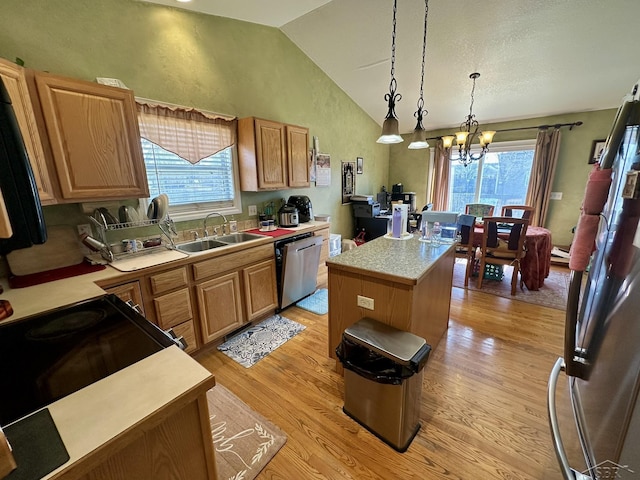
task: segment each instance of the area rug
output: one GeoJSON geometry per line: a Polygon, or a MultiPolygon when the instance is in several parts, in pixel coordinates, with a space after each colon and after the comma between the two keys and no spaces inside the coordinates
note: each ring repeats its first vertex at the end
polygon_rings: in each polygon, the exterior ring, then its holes
{"type": "MultiPolygon", "coordinates": [[[[526,288],[522,289],[518,288],[515,296],[511,296],[511,281],[512,267],[504,266],[504,277],[501,281],[484,279],[482,289],[477,288],[477,277],[470,277],[468,289],[479,291],[519,301],[541,305],[562,310],[566,310],[566,305],[569,281],[569,270],[563,271],[551,270],[548,277],[544,281],[544,285],[537,291],[531,291],[526,288]]],[[[466,264],[466,259],[457,259],[454,267],[453,284],[454,287],[464,288],[464,280],[466,264]]]]}
{"type": "Polygon", "coordinates": [[[324,289],[319,289],[311,295],[307,297],[296,303],[296,306],[312,312],[316,314],[321,315],[327,314],[328,310],[328,290],[323,288],[324,289]]]}
{"type": "Polygon", "coordinates": [[[218,384],[206,393],[212,435],[216,458],[216,465],[219,480],[253,480],[285,443],[287,439],[286,435],[275,425],[253,410],[222,385],[218,384]]]}
{"type": "Polygon", "coordinates": [[[293,321],[279,315],[274,315],[261,322],[247,330],[236,335],[217,347],[220,351],[247,368],[253,365],[306,328],[305,326],[293,321]]]}

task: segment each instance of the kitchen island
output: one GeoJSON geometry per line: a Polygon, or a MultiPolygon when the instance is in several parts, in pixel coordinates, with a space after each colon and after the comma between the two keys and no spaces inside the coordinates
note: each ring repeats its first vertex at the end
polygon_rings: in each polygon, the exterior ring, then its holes
{"type": "MultiPolygon", "coordinates": [[[[414,236],[402,240],[390,239],[385,236],[376,239],[327,260],[329,300],[329,356],[336,359],[335,350],[342,338],[343,331],[362,317],[367,317],[423,337],[434,349],[448,327],[455,249],[455,245],[447,244],[433,247],[414,236]]],[[[342,365],[337,361],[336,370],[342,373],[342,365]]]]}

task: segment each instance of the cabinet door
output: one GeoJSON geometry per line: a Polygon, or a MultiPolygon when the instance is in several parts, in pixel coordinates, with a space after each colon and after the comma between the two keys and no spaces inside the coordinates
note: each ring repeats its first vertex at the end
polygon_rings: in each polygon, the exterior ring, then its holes
{"type": "Polygon", "coordinates": [[[245,323],[243,312],[239,272],[233,272],[202,283],[196,286],[200,317],[200,324],[202,333],[203,343],[207,343],[217,339],[241,326],[245,323]]]}
{"type": "Polygon", "coordinates": [[[62,195],[65,200],[80,200],[114,198],[133,198],[148,197],[149,193],[142,153],[133,91],[37,72],[35,78],[62,195]]]}
{"type": "Polygon", "coordinates": [[[277,293],[275,271],[275,260],[267,260],[244,269],[243,272],[245,292],[245,302],[247,310],[248,321],[251,321],[265,314],[274,312],[277,307],[277,293]]]}
{"type": "Polygon", "coordinates": [[[12,104],[35,177],[41,204],[46,205],[56,203],[54,185],[55,177],[51,179],[47,165],[42,140],[37,125],[32,103],[30,97],[24,68],[6,60],[0,58],[0,75],[11,99],[12,104]]]}
{"type": "Polygon", "coordinates": [[[287,174],[284,125],[279,123],[266,120],[255,119],[256,138],[257,160],[258,186],[261,189],[282,189],[287,187],[287,174]]]}
{"type": "Polygon", "coordinates": [[[308,128],[286,125],[287,139],[288,167],[288,181],[290,187],[310,187],[309,167],[308,128]]]}
{"type": "Polygon", "coordinates": [[[144,311],[143,300],[140,285],[138,281],[135,281],[112,287],[105,288],[106,292],[114,294],[122,300],[126,302],[131,301],[140,308],[141,315],[144,315],[144,311]]]}

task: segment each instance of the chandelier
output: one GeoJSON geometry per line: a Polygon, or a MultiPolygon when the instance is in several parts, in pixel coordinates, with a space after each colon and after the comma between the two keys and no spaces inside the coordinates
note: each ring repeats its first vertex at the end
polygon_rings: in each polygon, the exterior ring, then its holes
{"type": "Polygon", "coordinates": [[[391,61],[391,79],[388,93],[384,97],[388,104],[388,111],[383,123],[381,136],[378,138],[377,143],[389,144],[400,143],[404,140],[399,133],[398,120],[395,111],[395,103],[401,100],[401,94],[396,93],[397,83],[394,75],[395,71],[395,50],[396,28],[396,22],[397,0],[394,0],[393,7],[393,21],[392,38],[391,61]]]}
{"type": "Polygon", "coordinates": [[[417,120],[417,123],[411,138],[411,142],[408,147],[410,149],[421,149],[428,148],[429,145],[426,139],[426,132],[422,123],[423,116],[427,116],[428,112],[424,107],[423,92],[426,47],[427,37],[428,0],[425,0],[425,12],[424,19],[423,42],[421,75],[420,88],[420,95],[417,104],[418,109],[414,114],[417,120]]]}
{"type": "Polygon", "coordinates": [[[449,152],[455,139],[458,149],[457,154],[450,156],[451,160],[458,160],[466,167],[476,160],[480,160],[488,150],[488,148],[491,143],[496,132],[494,131],[484,131],[478,134],[479,125],[473,113],[473,108],[476,79],[480,77],[480,73],[475,72],[469,76],[473,81],[469,114],[460,126],[460,131],[455,134],[455,137],[451,136],[446,136],[442,137],[443,145],[445,151],[449,152]],[[477,136],[478,136],[481,152],[471,153],[471,145],[477,136]]]}

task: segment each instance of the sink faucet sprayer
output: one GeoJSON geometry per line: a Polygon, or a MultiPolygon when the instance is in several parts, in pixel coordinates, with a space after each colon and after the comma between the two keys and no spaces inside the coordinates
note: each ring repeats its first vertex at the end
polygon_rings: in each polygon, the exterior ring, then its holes
{"type": "MultiPolygon", "coordinates": [[[[225,234],[226,233],[225,228],[225,224],[227,223],[227,219],[224,215],[217,212],[212,212],[205,217],[203,223],[204,236],[208,238],[207,223],[207,219],[211,216],[218,216],[222,218],[223,220],[222,229],[222,233],[225,234]]],[[[214,231],[215,233],[215,229],[214,227],[214,231]]]]}

